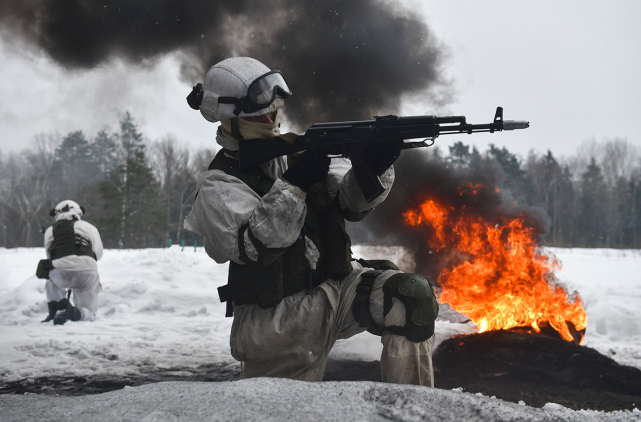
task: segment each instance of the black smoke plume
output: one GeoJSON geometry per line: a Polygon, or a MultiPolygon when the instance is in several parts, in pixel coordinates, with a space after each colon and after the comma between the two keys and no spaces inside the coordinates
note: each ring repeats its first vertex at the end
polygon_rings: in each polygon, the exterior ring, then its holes
{"type": "Polygon", "coordinates": [[[288,104],[287,119],[299,130],[319,121],[366,119],[377,113],[397,113],[402,97],[407,94],[415,95],[446,86],[440,72],[443,50],[419,15],[404,8],[395,1],[353,0],[280,0],[274,1],[244,0],[116,0],[103,2],[80,0],[7,0],[0,3],[0,29],[10,37],[18,37],[39,48],[64,67],[73,70],[90,69],[114,59],[123,59],[133,64],[148,65],[161,56],[177,52],[183,59],[183,77],[186,82],[185,96],[190,91],[191,85],[202,80],[207,69],[218,61],[231,56],[251,56],[283,72],[294,93],[288,104]]]}
{"type": "Polygon", "coordinates": [[[479,216],[490,222],[498,222],[503,218],[521,218],[541,236],[547,234],[550,229],[550,218],[543,209],[518,203],[513,199],[509,190],[502,189],[505,179],[505,174],[500,164],[491,157],[478,158],[469,166],[459,168],[440,158],[435,158],[424,150],[405,150],[394,165],[396,180],[390,193],[386,200],[358,226],[350,225],[349,229],[355,243],[394,246],[404,246],[414,253],[417,266],[416,272],[426,275],[434,284],[437,280],[439,272],[445,267],[457,265],[470,258],[447,248],[437,252],[429,246],[429,233],[416,227],[407,226],[404,222],[403,213],[418,206],[428,198],[437,199],[439,203],[446,204],[452,207],[455,213],[479,216]],[[480,189],[476,195],[461,195],[460,187],[468,185],[483,185],[488,188],[480,189]]]}

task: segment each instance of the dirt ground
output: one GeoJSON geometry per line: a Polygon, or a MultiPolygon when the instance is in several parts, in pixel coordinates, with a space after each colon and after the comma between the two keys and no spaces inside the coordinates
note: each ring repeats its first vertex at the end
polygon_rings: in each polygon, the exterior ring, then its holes
{"type": "Polygon", "coordinates": [[[434,353],[435,381],[437,387],[447,389],[463,387],[464,391],[492,396],[511,402],[524,401],[528,406],[541,407],[550,401],[573,409],[611,410],[631,409],[641,407],[641,370],[621,365],[593,349],[550,337],[517,333],[506,331],[494,331],[480,334],[456,336],[440,344],[434,353]]]}
{"type": "MultiPolygon", "coordinates": [[[[541,407],[550,401],[573,409],[612,410],[631,409],[641,407],[641,370],[620,365],[592,349],[576,345],[559,339],[504,331],[454,337],[442,343],[434,353],[435,387],[446,389],[462,387],[464,391],[492,396],[515,403],[522,401],[532,407],[541,407]]],[[[232,381],[240,378],[239,364],[202,366],[198,368],[175,368],[122,378],[95,375],[86,377],[48,377],[21,380],[0,385],[0,394],[22,394],[26,393],[68,395],[88,395],[121,389],[125,387],[165,381],[232,381]]],[[[323,381],[381,381],[379,362],[347,361],[329,360],[323,381]]]]}

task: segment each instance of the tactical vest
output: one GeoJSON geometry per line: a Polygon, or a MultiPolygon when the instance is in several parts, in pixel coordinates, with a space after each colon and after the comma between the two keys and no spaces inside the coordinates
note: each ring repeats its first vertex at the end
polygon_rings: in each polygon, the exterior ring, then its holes
{"type": "Polygon", "coordinates": [[[77,220],[61,220],[53,224],[53,243],[51,247],[51,259],[54,260],[71,255],[84,256],[89,256],[96,260],[96,256],[89,241],[74,232],[74,225],[77,220]]]}
{"type": "MultiPolygon", "coordinates": [[[[232,300],[236,305],[257,304],[262,308],[270,308],[280,303],[283,298],[306,289],[312,289],[328,278],[341,279],[351,271],[351,241],[345,229],[344,219],[336,200],[329,197],[325,182],[321,182],[309,189],[306,199],[307,205],[307,212],[303,228],[297,240],[287,248],[261,251],[278,257],[266,266],[258,267],[250,263],[243,265],[231,261],[229,267],[228,284],[218,289],[221,302],[227,302],[226,316],[232,316],[232,300]],[[305,255],[305,237],[309,238],[317,248],[320,254],[316,269],[312,270],[305,255]]],[[[274,182],[258,167],[242,171],[238,169],[238,161],[225,155],[234,153],[223,149],[216,155],[208,170],[220,170],[241,180],[262,198],[270,190],[274,182]]],[[[239,230],[239,245],[243,244],[248,225],[239,230]]],[[[241,258],[248,263],[248,258],[244,255],[241,247],[241,258]]],[[[293,156],[287,158],[291,162],[297,158],[293,156]]]]}

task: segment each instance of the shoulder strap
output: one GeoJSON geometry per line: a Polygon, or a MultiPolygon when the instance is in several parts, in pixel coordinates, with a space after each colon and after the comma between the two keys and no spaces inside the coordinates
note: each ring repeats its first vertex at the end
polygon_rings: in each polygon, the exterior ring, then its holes
{"type": "Polygon", "coordinates": [[[253,190],[261,197],[265,195],[271,188],[274,182],[274,181],[269,178],[259,166],[255,167],[251,169],[242,171],[238,167],[238,161],[225,155],[225,154],[234,155],[234,151],[229,151],[223,148],[219,151],[214,159],[209,165],[208,170],[220,170],[239,179],[253,190]]]}

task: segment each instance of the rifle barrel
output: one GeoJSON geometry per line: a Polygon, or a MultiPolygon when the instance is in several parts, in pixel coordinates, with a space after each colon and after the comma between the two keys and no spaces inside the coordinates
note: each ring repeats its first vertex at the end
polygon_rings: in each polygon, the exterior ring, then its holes
{"type": "Polygon", "coordinates": [[[449,126],[440,126],[438,132],[443,135],[447,134],[466,133],[490,132],[506,130],[525,129],[529,127],[529,121],[522,121],[506,120],[492,123],[480,124],[464,124],[449,126]]]}

